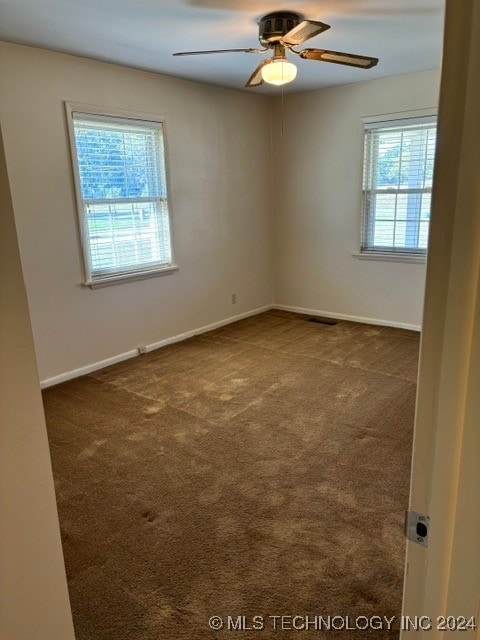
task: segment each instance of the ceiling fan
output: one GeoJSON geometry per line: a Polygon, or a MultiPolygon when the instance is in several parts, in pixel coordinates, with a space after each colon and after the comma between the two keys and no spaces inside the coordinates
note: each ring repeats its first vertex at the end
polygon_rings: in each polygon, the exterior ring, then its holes
{"type": "Polygon", "coordinates": [[[250,77],[245,86],[250,87],[256,87],[261,85],[265,82],[277,85],[283,85],[295,79],[298,70],[295,65],[287,61],[286,52],[289,51],[305,59],[322,61],[366,69],[374,67],[378,62],[377,58],[322,49],[308,48],[297,50],[293,48],[302,44],[309,39],[327,30],[331,26],[318,21],[304,20],[302,15],[295,12],[274,12],[263,16],[259,22],[259,39],[264,48],[224,49],[218,50],[183,52],[174,53],[173,56],[184,56],[233,52],[246,53],[262,53],[270,50],[274,53],[271,58],[265,59],[261,62],[250,77]]]}

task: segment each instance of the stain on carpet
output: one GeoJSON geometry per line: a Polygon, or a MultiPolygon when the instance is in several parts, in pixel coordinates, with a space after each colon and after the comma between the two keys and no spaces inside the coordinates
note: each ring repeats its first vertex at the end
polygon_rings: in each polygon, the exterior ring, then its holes
{"type": "Polygon", "coordinates": [[[419,338],[414,332],[339,321],[334,327],[308,322],[305,316],[279,311],[270,311],[46,390],[44,397],[67,574],[77,640],[177,640],[241,638],[398,638],[398,625],[390,631],[273,631],[270,615],[400,616],[404,553],[403,516],[407,507],[419,338]],[[264,631],[211,631],[207,622],[212,615],[265,617],[264,631]]]}

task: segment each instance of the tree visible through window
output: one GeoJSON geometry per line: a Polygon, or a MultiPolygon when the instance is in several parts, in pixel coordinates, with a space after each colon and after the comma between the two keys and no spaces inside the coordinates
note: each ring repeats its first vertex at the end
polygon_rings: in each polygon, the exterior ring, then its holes
{"type": "Polygon", "coordinates": [[[78,198],[81,207],[81,218],[87,278],[92,280],[152,270],[168,266],[172,263],[162,123],[146,122],[123,118],[72,112],[78,198]]]}
{"type": "Polygon", "coordinates": [[[361,252],[424,254],[427,248],[434,160],[436,139],[436,119],[432,117],[370,124],[365,126],[365,148],[362,209],[362,231],[361,252]]]}

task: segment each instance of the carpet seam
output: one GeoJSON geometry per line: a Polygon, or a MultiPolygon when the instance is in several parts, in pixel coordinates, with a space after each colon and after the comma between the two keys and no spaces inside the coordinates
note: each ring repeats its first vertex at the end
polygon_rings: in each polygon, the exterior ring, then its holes
{"type": "MultiPolygon", "coordinates": [[[[232,340],[239,343],[247,344],[264,350],[270,352],[278,350],[281,353],[288,356],[301,358],[305,358],[322,362],[326,362],[337,367],[352,370],[359,370],[395,378],[404,381],[416,384],[416,380],[414,381],[409,378],[403,376],[380,371],[374,369],[370,369],[366,367],[357,367],[346,364],[339,364],[336,362],[327,358],[322,358],[316,355],[291,353],[277,348],[270,348],[259,344],[253,343],[237,338],[229,338],[232,340]]],[[[215,337],[207,337],[207,334],[203,334],[202,339],[207,339],[215,342],[215,337]]]]}

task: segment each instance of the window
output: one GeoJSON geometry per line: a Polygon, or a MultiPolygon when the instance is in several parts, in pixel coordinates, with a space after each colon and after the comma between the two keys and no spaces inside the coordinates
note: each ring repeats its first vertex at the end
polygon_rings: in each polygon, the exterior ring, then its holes
{"type": "Polygon", "coordinates": [[[368,254],[424,255],[427,249],[433,172],[436,138],[436,117],[430,116],[369,124],[365,124],[365,145],[363,183],[361,253],[368,254]]]}
{"type": "Polygon", "coordinates": [[[163,123],[80,111],[71,108],[69,121],[79,217],[87,284],[112,281],[129,277],[173,270],[172,257],[163,136],[163,123]]]}

